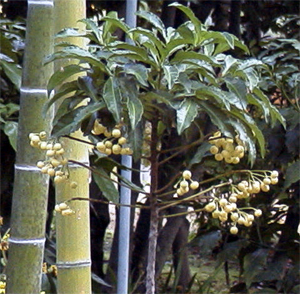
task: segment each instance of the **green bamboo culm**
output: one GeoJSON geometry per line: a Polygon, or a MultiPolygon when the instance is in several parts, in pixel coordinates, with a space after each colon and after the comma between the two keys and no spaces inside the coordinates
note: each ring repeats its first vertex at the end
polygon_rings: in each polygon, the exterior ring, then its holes
{"type": "Polygon", "coordinates": [[[11,220],[11,235],[9,241],[9,252],[7,270],[7,284],[6,293],[16,293],[20,294],[39,293],[41,288],[41,278],[45,237],[45,227],[47,211],[49,176],[42,174],[36,166],[37,161],[44,157],[44,153],[30,146],[28,135],[33,132],[50,131],[52,116],[50,111],[46,117],[42,117],[42,108],[48,98],[46,86],[53,71],[53,65],[44,66],[43,63],[46,56],[52,53],[53,47],[53,1],[44,1],[40,2],[30,0],[28,4],[26,39],[21,90],[16,162],[11,220]]]}
{"type": "MultiPolygon", "coordinates": [[[[57,256],[58,279],[57,290],[59,294],[79,293],[83,293],[87,294],[91,293],[91,270],[90,247],[89,210],[89,206],[88,201],[73,201],[67,203],[74,213],[70,215],[64,215],[57,213],[56,218],[57,256]]],[[[68,201],[71,197],[89,197],[89,170],[79,165],[73,163],[69,163],[69,181],[56,184],[56,200],[57,204],[68,201]],[[72,188],[72,182],[76,182],[76,188],[72,188]]],[[[86,11],[85,0],[55,0],[55,31],[56,33],[65,28],[70,27],[77,27],[83,29],[77,21],[86,18],[86,11]]],[[[86,145],[76,141],[63,138],[62,142],[66,153],[66,157],[73,160],[88,165],[89,161],[88,149],[86,145]]],[[[60,70],[65,66],[70,64],[75,61],[69,60],[60,60],[55,62],[55,70],[60,70]]],[[[76,38],[72,39],[68,38],[66,41],[71,42],[81,47],[85,46],[83,38],[76,38]]],[[[73,137],[83,138],[82,132],[78,131],[70,135],[73,137]]],[[[65,41],[60,39],[59,41],[65,41]]]]}

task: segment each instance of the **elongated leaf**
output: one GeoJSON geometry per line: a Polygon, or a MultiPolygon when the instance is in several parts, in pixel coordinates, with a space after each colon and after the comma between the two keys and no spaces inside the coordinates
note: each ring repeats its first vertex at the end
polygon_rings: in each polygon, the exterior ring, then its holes
{"type": "Polygon", "coordinates": [[[85,24],[87,30],[91,30],[93,34],[94,35],[96,40],[95,40],[98,44],[102,44],[102,40],[101,33],[97,25],[93,20],[89,19],[83,19],[78,21],[81,22],[85,24]]]}
{"type": "Polygon", "coordinates": [[[17,122],[9,121],[5,123],[4,129],[4,133],[8,136],[9,140],[10,143],[14,150],[17,151],[17,144],[18,128],[18,124],[17,122]]]}
{"type": "Polygon", "coordinates": [[[284,189],[285,189],[291,186],[291,184],[292,184],[300,180],[300,161],[299,159],[296,161],[287,168],[285,176],[284,189]]]}
{"type": "Polygon", "coordinates": [[[85,62],[100,68],[103,72],[107,73],[109,72],[105,64],[101,62],[101,61],[88,51],[79,47],[75,46],[69,46],[64,48],[60,51],[53,54],[47,57],[46,56],[45,62],[46,64],[55,60],[60,59],[73,58],[78,60],[81,62],[85,62]]]}
{"type": "Polygon", "coordinates": [[[177,130],[179,135],[181,135],[184,130],[189,127],[194,120],[198,113],[198,106],[196,102],[192,99],[185,99],[180,105],[176,112],[177,120],[177,130]]]}
{"type": "Polygon", "coordinates": [[[166,38],[166,32],[164,24],[160,18],[155,14],[151,12],[147,11],[139,11],[135,14],[138,16],[145,19],[150,23],[157,29],[158,29],[160,33],[161,33],[165,40],[166,38]]]}
{"type": "Polygon", "coordinates": [[[136,127],[135,129],[130,129],[128,134],[128,138],[130,145],[130,146],[133,151],[133,157],[134,161],[138,161],[140,158],[142,153],[143,131],[143,127],[141,121],[136,127]]]}
{"type": "Polygon", "coordinates": [[[88,76],[78,77],[77,82],[78,84],[80,89],[84,91],[87,95],[87,96],[91,98],[95,101],[99,100],[98,99],[97,95],[98,93],[98,91],[94,85],[93,82],[92,78],[88,76]]]}
{"type": "Polygon", "coordinates": [[[112,202],[116,204],[119,203],[119,193],[114,183],[110,178],[109,180],[109,174],[106,173],[103,168],[102,168],[98,166],[97,169],[97,173],[95,172],[93,173],[93,177],[100,190],[101,190],[104,196],[107,200],[112,202]]]}
{"type": "Polygon", "coordinates": [[[167,87],[169,90],[172,89],[179,76],[179,71],[177,67],[175,66],[165,65],[164,64],[163,69],[167,83],[167,87]]]}
{"type": "Polygon", "coordinates": [[[0,59],[0,66],[2,67],[5,74],[11,81],[16,87],[18,89],[20,89],[21,85],[21,75],[22,71],[19,65],[16,65],[18,64],[8,62],[2,59],[1,61],[0,59]]]}
{"type": "Polygon", "coordinates": [[[133,75],[142,86],[148,87],[148,70],[144,65],[140,64],[125,64],[124,69],[123,69],[126,74],[133,75]]]}
{"type": "Polygon", "coordinates": [[[176,2],[171,4],[168,6],[173,6],[181,10],[189,19],[193,24],[195,29],[195,38],[194,45],[198,45],[201,40],[201,34],[203,25],[200,21],[195,15],[191,9],[186,6],[183,5],[176,2]]]}
{"type": "Polygon", "coordinates": [[[145,192],[142,188],[133,183],[126,178],[124,177],[119,173],[114,173],[120,180],[121,181],[131,189],[132,189],[141,193],[145,192]]]}
{"type": "Polygon", "coordinates": [[[110,77],[107,81],[104,86],[103,93],[103,98],[106,104],[108,109],[112,114],[114,118],[117,123],[120,122],[122,109],[121,108],[121,96],[119,86],[116,81],[114,77],[110,77]]]}
{"type": "Polygon", "coordinates": [[[74,28],[64,28],[64,29],[57,33],[55,37],[58,38],[75,37],[83,37],[87,34],[83,33],[79,33],[78,29],[74,28]]]}
{"type": "Polygon", "coordinates": [[[193,156],[189,164],[191,165],[200,163],[204,157],[205,155],[209,150],[211,146],[212,145],[208,142],[204,142],[204,143],[200,145],[196,152],[193,156]]]}
{"type": "Polygon", "coordinates": [[[79,65],[73,64],[72,64],[65,67],[61,70],[60,71],[56,71],[51,77],[49,81],[47,86],[48,90],[48,92],[50,92],[54,89],[59,85],[60,85],[67,79],[73,75],[87,70],[87,69],[79,65]]]}
{"type": "Polygon", "coordinates": [[[180,63],[188,61],[199,60],[205,61],[206,62],[210,64],[215,66],[219,66],[219,64],[212,58],[206,55],[200,53],[187,51],[178,51],[174,57],[171,61],[173,63],[180,63]]]}

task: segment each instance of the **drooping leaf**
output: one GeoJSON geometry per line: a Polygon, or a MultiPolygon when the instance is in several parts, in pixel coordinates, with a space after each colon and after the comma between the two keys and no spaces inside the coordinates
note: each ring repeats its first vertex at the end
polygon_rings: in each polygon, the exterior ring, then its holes
{"type": "Polygon", "coordinates": [[[85,68],[79,65],[73,64],[66,66],[61,70],[55,72],[51,77],[49,81],[47,86],[48,92],[50,92],[58,86],[60,85],[67,79],[73,75],[87,70],[87,68],[85,68]]]}
{"type": "Polygon", "coordinates": [[[106,104],[108,109],[112,114],[116,122],[120,122],[122,109],[121,108],[121,97],[119,85],[117,83],[115,78],[114,77],[110,77],[106,82],[103,89],[103,98],[106,104]]]}
{"type": "Polygon", "coordinates": [[[177,131],[180,136],[184,130],[189,127],[194,120],[198,113],[198,106],[196,102],[192,99],[186,99],[184,100],[183,100],[179,107],[176,111],[177,121],[177,131]]]}
{"type": "Polygon", "coordinates": [[[139,11],[135,14],[138,16],[145,19],[146,20],[150,23],[157,29],[158,29],[160,33],[161,33],[165,40],[166,38],[166,32],[164,24],[160,18],[155,14],[151,12],[147,11],[139,11]]]}
{"type": "Polygon", "coordinates": [[[78,83],[80,89],[84,91],[87,95],[89,97],[95,101],[99,100],[98,99],[97,95],[98,93],[98,91],[94,85],[93,82],[92,78],[88,76],[82,76],[77,79],[77,83],[78,83]]]}
{"type": "Polygon", "coordinates": [[[17,144],[18,128],[18,124],[17,122],[9,121],[5,123],[4,128],[4,133],[8,136],[9,140],[10,143],[14,150],[17,151],[17,144]]]}
{"type": "Polygon", "coordinates": [[[133,157],[134,161],[136,161],[140,159],[142,153],[143,131],[143,127],[141,121],[136,127],[135,129],[130,129],[128,133],[128,140],[131,148],[133,152],[133,157]]]}
{"type": "Polygon", "coordinates": [[[97,167],[97,172],[93,172],[93,177],[100,190],[101,190],[104,196],[107,200],[112,202],[116,204],[119,203],[119,193],[114,183],[110,177],[108,173],[106,173],[104,169],[98,166],[97,167]]]}
{"type": "Polygon", "coordinates": [[[11,81],[16,87],[18,89],[20,89],[21,85],[21,75],[22,71],[19,65],[15,63],[11,63],[1,59],[0,62],[0,66],[2,67],[5,74],[11,81]]]}
{"type": "Polygon", "coordinates": [[[78,29],[74,28],[64,28],[64,29],[57,33],[55,37],[58,38],[75,37],[83,37],[87,34],[83,33],[80,33],[78,29]]]}
{"type": "Polygon", "coordinates": [[[123,69],[126,74],[133,75],[142,86],[148,87],[148,70],[144,65],[140,64],[134,64],[130,63],[132,64],[125,64],[124,68],[123,69]]]}
{"type": "Polygon", "coordinates": [[[102,42],[101,32],[100,31],[97,25],[93,20],[89,19],[83,19],[78,21],[79,22],[81,22],[85,24],[87,30],[91,30],[91,31],[95,37],[94,41],[95,41],[99,44],[103,43],[102,42]]]}
{"type": "Polygon", "coordinates": [[[291,164],[287,169],[285,175],[284,189],[285,189],[291,186],[291,184],[292,184],[300,180],[300,161],[298,158],[298,160],[291,164]]]}
{"type": "Polygon", "coordinates": [[[200,163],[205,155],[209,150],[211,146],[212,145],[208,142],[203,142],[198,148],[196,152],[193,156],[190,162],[190,165],[196,164],[200,163]]]}

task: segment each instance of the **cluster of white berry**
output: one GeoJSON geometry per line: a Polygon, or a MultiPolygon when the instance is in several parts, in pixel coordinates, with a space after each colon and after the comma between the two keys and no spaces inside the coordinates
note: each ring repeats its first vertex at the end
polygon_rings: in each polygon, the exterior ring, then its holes
{"type": "Polygon", "coordinates": [[[237,235],[238,231],[237,225],[243,225],[247,227],[252,225],[255,217],[258,217],[262,215],[262,210],[253,208],[247,208],[254,211],[254,214],[248,213],[238,208],[236,203],[239,199],[246,198],[250,196],[250,194],[255,194],[261,191],[266,192],[270,189],[269,185],[278,183],[278,171],[266,171],[261,174],[257,172],[251,172],[251,176],[248,181],[244,180],[236,185],[232,185],[232,192],[229,196],[222,195],[222,198],[214,197],[212,201],[207,204],[204,208],[207,212],[211,212],[213,218],[218,218],[221,222],[225,222],[230,219],[232,223],[231,222],[230,232],[237,235]]]}
{"type": "MultiPolygon", "coordinates": [[[[52,177],[55,183],[59,183],[65,181],[69,178],[68,169],[68,159],[64,157],[65,150],[60,142],[55,142],[47,139],[47,135],[45,131],[38,133],[29,133],[30,145],[33,147],[38,148],[45,151],[46,159],[43,161],[38,161],[37,166],[43,174],[47,174],[52,177]]],[[[70,182],[71,188],[77,188],[77,183],[75,182],[70,182]]]]}
{"type": "Polygon", "coordinates": [[[65,202],[61,202],[63,203],[57,204],[55,206],[55,211],[62,214],[63,216],[70,215],[75,213],[75,211],[70,208],[65,202]]]}
{"type": "Polygon", "coordinates": [[[176,194],[179,196],[181,196],[187,193],[190,189],[195,190],[199,187],[199,182],[192,180],[192,174],[189,170],[185,170],[182,174],[182,180],[176,185],[177,191],[176,189],[176,194]],[[179,184],[179,188],[178,186],[179,184]]]}
{"type": "Polygon", "coordinates": [[[130,147],[123,147],[127,142],[127,138],[123,137],[120,129],[122,127],[119,125],[115,126],[115,127],[110,133],[107,128],[101,124],[98,120],[95,120],[92,132],[95,135],[101,135],[103,134],[106,138],[96,144],[96,149],[100,152],[109,155],[113,154],[117,155],[121,154],[122,155],[131,155],[132,151],[130,147]]]}
{"type": "Polygon", "coordinates": [[[209,138],[209,143],[213,145],[210,147],[210,151],[214,156],[217,161],[222,161],[223,159],[226,163],[233,164],[237,164],[241,161],[239,160],[244,157],[245,149],[243,142],[242,142],[237,135],[235,139],[222,137],[221,132],[219,131],[215,133],[214,133],[212,137],[209,138]]]}

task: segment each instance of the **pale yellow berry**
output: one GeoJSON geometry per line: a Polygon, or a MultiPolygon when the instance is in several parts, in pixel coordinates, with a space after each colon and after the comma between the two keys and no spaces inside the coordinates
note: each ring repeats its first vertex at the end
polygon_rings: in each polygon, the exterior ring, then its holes
{"type": "Polygon", "coordinates": [[[47,148],[47,142],[40,142],[39,147],[41,150],[46,150],[47,148]]]}
{"type": "Polygon", "coordinates": [[[70,186],[72,189],[76,189],[78,186],[78,185],[76,181],[72,181],[70,184],[70,186]]]}
{"type": "Polygon", "coordinates": [[[231,213],[231,216],[230,217],[233,222],[236,222],[239,218],[239,214],[235,212],[236,213],[231,213]]]}
{"type": "Polygon", "coordinates": [[[217,154],[219,152],[219,148],[216,146],[211,146],[210,149],[210,153],[215,154],[217,154]]]}
{"type": "Polygon", "coordinates": [[[110,138],[112,135],[112,133],[107,130],[104,131],[104,136],[108,138],[110,138]]]}
{"type": "Polygon", "coordinates": [[[108,148],[106,148],[104,152],[106,155],[111,155],[112,154],[112,150],[108,148]]]}
{"type": "Polygon", "coordinates": [[[125,144],[126,144],[127,140],[125,137],[120,137],[118,140],[118,144],[122,145],[125,144]]]}
{"type": "Polygon", "coordinates": [[[192,174],[191,173],[189,170],[185,170],[182,175],[185,180],[187,180],[191,179],[192,174]]]}
{"type": "Polygon", "coordinates": [[[214,210],[212,213],[212,217],[215,218],[219,218],[220,214],[220,211],[218,210],[214,210]]]}
{"type": "Polygon", "coordinates": [[[54,158],[52,159],[51,159],[50,163],[51,163],[53,167],[57,167],[62,163],[60,161],[54,158]]]}
{"type": "Polygon", "coordinates": [[[264,192],[268,192],[270,190],[270,186],[268,185],[263,184],[265,183],[261,183],[261,190],[264,192]]]}
{"type": "Polygon", "coordinates": [[[221,156],[222,155],[224,159],[229,158],[231,157],[230,153],[226,150],[222,150],[221,152],[221,156]]]}
{"type": "Polygon", "coordinates": [[[252,193],[259,193],[260,191],[260,182],[256,181],[253,181],[252,184],[252,193]]]}
{"type": "Polygon", "coordinates": [[[120,138],[121,136],[121,131],[118,129],[113,129],[112,134],[113,137],[116,138],[120,138]]]}
{"type": "Polygon", "coordinates": [[[46,149],[48,150],[52,150],[53,148],[53,144],[52,143],[48,143],[46,149]]]}
{"type": "Polygon", "coordinates": [[[104,152],[106,148],[105,144],[102,142],[98,142],[96,145],[96,149],[100,152],[104,152]]]}
{"type": "Polygon", "coordinates": [[[60,170],[59,170],[55,172],[55,176],[63,176],[64,174],[64,172],[60,170]]]}
{"type": "Polygon", "coordinates": [[[66,165],[68,163],[68,159],[67,158],[63,158],[61,161],[62,166],[63,165],[66,165]]]}
{"type": "Polygon", "coordinates": [[[228,199],[229,201],[233,203],[237,202],[237,196],[235,196],[236,194],[233,195],[233,193],[228,199]]]}
{"type": "Polygon", "coordinates": [[[207,204],[206,204],[204,208],[206,211],[211,212],[215,210],[216,209],[216,205],[215,202],[211,202],[207,204]]]}
{"type": "Polygon", "coordinates": [[[278,177],[279,174],[278,171],[275,170],[271,172],[271,178],[275,178],[278,177]]]}
{"type": "Polygon", "coordinates": [[[110,149],[111,147],[112,149],[112,145],[113,145],[111,141],[107,141],[103,144],[105,144],[105,147],[110,149]]]}
{"type": "Polygon", "coordinates": [[[47,150],[46,155],[49,157],[51,157],[55,155],[56,151],[54,150],[47,150]]]}
{"type": "Polygon", "coordinates": [[[238,187],[239,190],[244,191],[245,191],[246,187],[244,183],[242,182],[240,182],[237,187],[238,187]]]}
{"type": "Polygon", "coordinates": [[[246,221],[244,217],[240,216],[237,221],[238,224],[243,225],[244,225],[245,221],[246,221]]]}
{"type": "Polygon", "coordinates": [[[231,157],[224,157],[226,163],[232,164],[231,163],[233,162],[233,158],[231,157]]]}
{"type": "Polygon", "coordinates": [[[73,210],[69,208],[70,209],[68,209],[61,211],[61,214],[64,216],[74,214],[74,211],[73,210]]]}
{"type": "Polygon", "coordinates": [[[177,195],[180,196],[184,195],[186,193],[181,189],[180,188],[176,190],[177,195]]]}
{"type": "Polygon", "coordinates": [[[45,165],[46,164],[42,161],[38,161],[37,164],[38,169],[39,168],[43,168],[45,165]]]}
{"type": "Polygon", "coordinates": [[[257,208],[254,212],[254,214],[256,217],[260,217],[262,214],[262,210],[258,209],[257,208]]]}
{"type": "Polygon", "coordinates": [[[28,138],[29,136],[30,141],[34,135],[35,136],[37,135],[35,133],[29,133],[28,138]]]}
{"type": "Polygon", "coordinates": [[[271,183],[271,179],[267,177],[266,176],[263,180],[263,183],[266,185],[270,185],[271,183]]]}
{"type": "Polygon", "coordinates": [[[273,184],[273,185],[278,183],[278,178],[277,177],[273,177],[272,179],[271,177],[271,184],[273,184]]]}
{"type": "Polygon", "coordinates": [[[216,161],[222,161],[224,159],[222,154],[220,153],[216,153],[218,154],[214,154],[216,155],[214,156],[216,161]]]}
{"type": "Polygon", "coordinates": [[[232,153],[234,151],[234,147],[232,143],[227,141],[228,139],[225,141],[227,142],[224,147],[224,149],[230,153],[232,153]]]}
{"type": "Polygon", "coordinates": [[[244,147],[239,145],[240,146],[236,146],[234,150],[236,153],[244,153],[244,147]]]}
{"type": "Polygon", "coordinates": [[[219,203],[221,207],[223,207],[228,204],[228,201],[224,198],[223,198],[219,200],[219,203]]]}
{"type": "Polygon", "coordinates": [[[236,156],[239,158],[243,158],[244,157],[244,153],[242,153],[244,152],[240,153],[236,156]]]}
{"type": "Polygon", "coordinates": [[[47,172],[49,176],[55,176],[55,170],[53,168],[49,168],[47,172]]]}
{"type": "Polygon", "coordinates": [[[223,207],[224,211],[228,213],[234,210],[233,206],[230,205],[232,204],[228,204],[223,207]]]}
{"type": "Polygon", "coordinates": [[[31,141],[35,143],[36,143],[40,142],[40,137],[38,135],[34,135],[31,137],[31,141]]]}
{"type": "Polygon", "coordinates": [[[121,150],[122,149],[120,145],[116,144],[115,143],[112,147],[112,153],[117,155],[120,154],[121,150]]]}
{"type": "Polygon", "coordinates": [[[64,154],[65,150],[62,148],[58,150],[57,149],[56,154],[60,155],[64,154]]]}
{"type": "Polygon", "coordinates": [[[39,134],[40,139],[45,139],[47,137],[47,133],[45,131],[41,131],[39,134]]]}
{"type": "Polygon", "coordinates": [[[60,210],[64,210],[69,208],[69,206],[64,202],[60,203],[59,206],[60,210]]]}
{"type": "Polygon", "coordinates": [[[53,145],[53,149],[56,150],[60,150],[62,147],[61,143],[56,143],[53,145]]]}
{"type": "Polygon", "coordinates": [[[240,158],[238,157],[233,157],[232,160],[233,165],[234,164],[238,164],[240,162],[240,158]]]}
{"type": "Polygon", "coordinates": [[[251,221],[247,221],[247,219],[244,223],[244,226],[249,227],[254,223],[251,221]]]}
{"type": "Polygon", "coordinates": [[[238,228],[236,226],[232,226],[230,229],[230,233],[233,234],[237,234],[238,232],[238,228]]]}
{"type": "Polygon", "coordinates": [[[49,167],[47,166],[45,166],[41,168],[41,173],[45,174],[49,173],[48,172],[49,167]]]}
{"type": "Polygon", "coordinates": [[[55,205],[55,210],[56,212],[60,212],[61,210],[58,204],[55,205]]]}
{"type": "Polygon", "coordinates": [[[200,184],[196,181],[192,181],[190,184],[190,188],[193,190],[198,189],[199,185],[200,184]]]}
{"type": "Polygon", "coordinates": [[[182,180],[180,183],[180,187],[183,188],[187,188],[188,186],[188,182],[186,180],[182,180]]]}
{"type": "Polygon", "coordinates": [[[55,175],[54,179],[54,183],[57,183],[55,184],[60,183],[64,181],[64,178],[63,177],[59,175],[55,175]]]}

